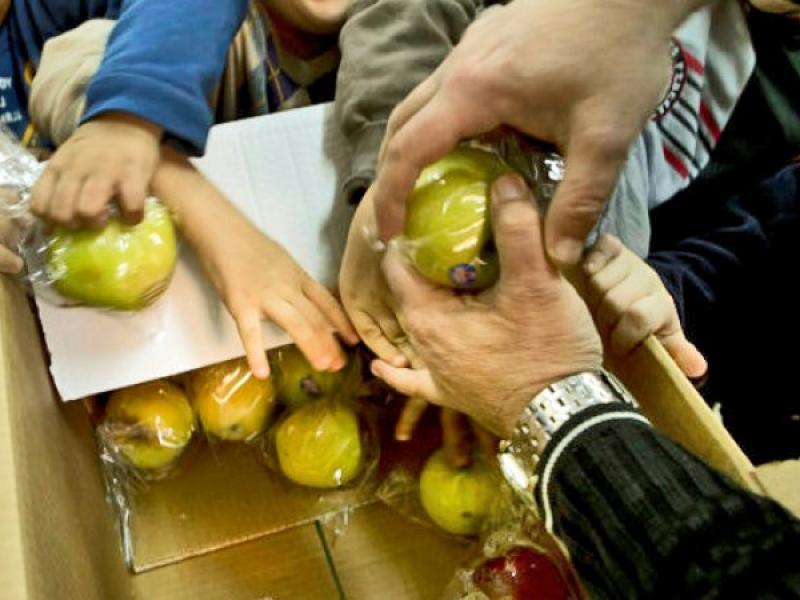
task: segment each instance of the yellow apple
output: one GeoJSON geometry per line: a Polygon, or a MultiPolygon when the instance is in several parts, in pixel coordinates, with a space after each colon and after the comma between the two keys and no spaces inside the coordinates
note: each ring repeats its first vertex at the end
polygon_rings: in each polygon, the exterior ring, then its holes
{"type": "Polygon", "coordinates": [[[188,399],[180,388],[164,380],[157,380],[114,391],[107,402],[104,424],[112,442],[124,459],[137,468],[145,470],[156,470],[170,465],[179,457],[191,440],[195,427],[195,418],[188,399]]]}
{"type": "Polygon", "coordinates": [[[409,200],[404,234],[407,251],[417,270],[428,279],[440,285],[464,289],[482,289],[492,286],[497,279],[499,271],[496,253],[491,243],[492,237],[489,209],[490,188],[496,178],[510,170],[494,153],[476,148],[460,147],[422,171],[409,200]]]}
{"type": "Polygon", "coordinates": [[[191,392],[192,404],[206,433],[221,440],[240,441],[249,441],[259,435],[263,430],[275,404],[275,395],[271,378],[259,380],[253,374],[244,358],[228,361],[197,370],[190,374],[188,388],[191,392]]]}
{"type": "Polygon", "coordinates": [[[499,479],[489,463],[482,455],[475,455],[472,465],[466,468],[453,468],[448,464],[443,450],[438,450],[428,459],[421,473],[419,487],[421,503],[429,517],[439,526],[450,533],[461,535],[473,535],[478,533],[484,520],[489,514],[493,501],[499,491],[499,479]]]}
{"type": "Polygon", "coordinates": [[[310,401],[335,397],[340,400],[352,400],[357,393],[362,381],[360,359],[356,353],[348,354],[346,367],[337,372],[326,372],[316,371],[297,347],[290,345],[271,351],[271,362],[275,371],[275,383],[279,397],[287,406],[296,408],[310,401]]]}
{"type": "Polygon", "coordinates": [[[275,442],[278,461],[282,472],[291,480],[301,485],[318,488],[335,488],[346,484],[355,478],[362,468],[363,454],[362,434],[357,414],[352,410],[338,403],[321,401],[306,404],[291,412],[279,426],[276,433],[275,442]]]}
{"type": "Polygon", "coordinates": [[[123,310],[137,310],[148,305],[166,289],[176,262],[177,250],[175,230],[167,209],[155,199],[146,202],[143,221],[133,226],[125,225],[116,216],[101,230],[82,229],[78,230],[56,229],[49,239],[46,268],[49,278],[53,280],[56,291],[64,297],[81,304],[123,310]]]}

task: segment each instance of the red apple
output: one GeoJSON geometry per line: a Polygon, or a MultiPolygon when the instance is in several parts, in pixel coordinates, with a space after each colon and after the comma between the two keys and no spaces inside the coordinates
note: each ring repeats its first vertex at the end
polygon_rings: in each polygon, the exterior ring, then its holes
{"type": "Polygon", "coordinates": [[[548,556],[531,548],[523,547],[514,547],[504,555],[485,561],[473,573],[473,583],[492,600],[569,600],[571,596],[567,585],[559,570],[548,556]]]}

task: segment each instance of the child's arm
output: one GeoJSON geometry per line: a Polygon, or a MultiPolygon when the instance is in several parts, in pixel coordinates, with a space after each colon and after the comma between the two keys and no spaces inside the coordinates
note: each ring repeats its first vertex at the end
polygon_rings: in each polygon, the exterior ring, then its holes
{"type": "Polygon", "coordinates": [[[336,105],[337,119],[353,147],[353,156],[344,185],[348,197],[363,193],[373,180],[380,147],[391,112],[415,87],[434,71],[446,57],[478,14],[483,0],[357,0],[340,35],[342,58],[337,81],[336,105]]]}
{"type": "Polygon", "coordinates": [[[242,21],[247,7],[247,0],[182,0],[166,2],[159,0],[110,0],[105,2],[90,2],[93,16],[115,16],[119,6],[118,23],[110,37],[103,62],[87,90],[86,108],[79,131],[56,152],[47,170],[33,191],[32,204],[35,211],[46,218],[60,223],[98,225],[106,219],[109,201],[116,199],[125,218],[133,222],[139,219],[158,158],[160,140],[165,135],[180,141],[193,153],[202,152],[213,117],[208,99],[222,72],[227,49],[242,21]],[[94,5],[105,5],[106,14],[93,14],[103,12],[94,5]]]}
{"type": "Polygon", "coordinates": [[[154,176],[153,191],[170,209],[183,236],[195,250],[206,273],[235,320],[251,367],[257,377],[265,377],[270,373],[262,338],[261,321],[267,317],[284,329],[318,370],[337,370],[344,366],[344,358],[334,333],[339,333],[347,343],[354,344],[358,339],[338,302],[326,288],[309,277],[281,246],[263,234],[241,213],[180,153],[164,146],[162,161],[154,176]]]}
{"type": "Polygon", "coordinates": [[[651,334],[656,336],[688,377],[698,378],[704,375],[707,369],[706,361],[694,345],[685,338],[674,300],[655,271],[642,260],[625,247],[615,236],[602,235],[582,263],[588,277],[587,300],[598,328],[606,341],[607,349],[614,354],[627,354],[651,334]]]}

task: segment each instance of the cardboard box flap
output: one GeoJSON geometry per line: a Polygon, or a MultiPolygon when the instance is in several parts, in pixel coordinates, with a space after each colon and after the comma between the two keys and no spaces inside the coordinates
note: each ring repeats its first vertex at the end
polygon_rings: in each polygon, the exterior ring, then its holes
{"type": "MultiPolygon", "coordinates": [[[[38,331],[25,294],[13,281],[3,277],[0,282],[0,356],[3,366],[0,393],[0,432],[10,429],[10,437],[2,433],[0,465],[13,464],[12,479],[4,480],[0,487],[0,502],[4,507],[15,505],[16,514],[0,513],[0,528],[11,535],[0,538],[4,553],[0,565],[0,577],[21,593],[8,598],[79,598],[83,600],[125,600],[130,597],[128,574],[121,556],[119,540],[108,505],[97,459],[93,435],[84,407],[78,402],[61,409],[50,384],[38,331]],[[6,440],[10,440],[11,451],[7,452],[6,440]]],[[[0,596],[6,597],[7,589],[3,587],[0,596]]]]}
{"type": "Polygon", "coordinates": [[[755,471],[753,475],[763,492],[777,501],[800,519],[800,459],[760,465],[755,471]]]}
{"type": "MultiPolygon", "coordinates": [[[[350,153],[333,120],[331,105],[322,105],[215,126],[211,132],[206,155],[194,163],[263,231],[282,245],[313,278],[334,286],[353,208],[338,197],[338,175],[350,153]]],[[[157,378],[169,376],[243,355],[243,349],[232,318],[207,282],[190,250],[185,246],[168,290],[152,307],[137,313],[118,314],[81,307],[63,308],[38,300],[39,312],[51,359],[51,373],[62,399],[72,400],[157,378]]],[[[272,324],[263,323],[266,346],[275,347],[289,342],[285,334],[272,324]]]]}
{"type": "Polygon", "coordinates": [[[357,488],[334,493],[302,487],[288,483],[279,475],[269,470],[257,456],[256,449],[234,444],[219,444],[200,449],[180,465],[180,474],[168,480],[155,482],[131,496],[130,518],[126,532],[132,554],[130,561],[134,572],[142,572],[213,552],[229,546],[239,544],[305,524],[344,506],[355,506],[374,501],[368,490],[357,488]]]}

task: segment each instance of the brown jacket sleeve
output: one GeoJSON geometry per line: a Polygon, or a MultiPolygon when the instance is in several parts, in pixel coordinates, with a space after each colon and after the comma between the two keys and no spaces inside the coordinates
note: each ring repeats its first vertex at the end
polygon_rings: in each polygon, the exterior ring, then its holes
{"type": "Polygon", "coordinates": [[[436,69],[477,16],[484,4],[483,0],[356,0],[340,36],[342,60],[337,83],[336,108],[337,120],[347,138],[353,145],[353,157],[344,186],[348,199],[355,199],[355,194],[369,186],[374,177],[377,157],[390,113],[415,87],[436,69]]]}

